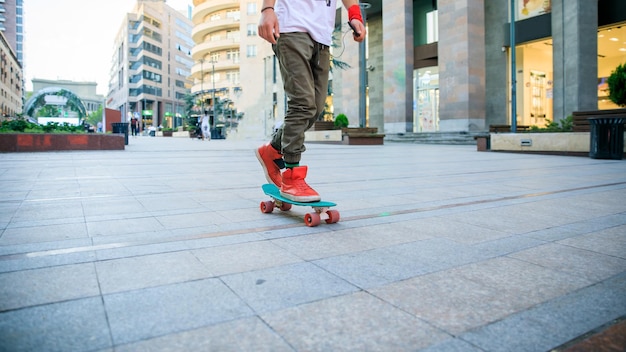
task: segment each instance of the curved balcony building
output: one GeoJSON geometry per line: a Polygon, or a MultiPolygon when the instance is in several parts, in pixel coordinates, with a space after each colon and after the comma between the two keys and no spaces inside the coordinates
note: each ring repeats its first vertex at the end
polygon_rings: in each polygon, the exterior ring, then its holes
{"type": "Polygon", "coordinates": [[[192,14],[193,29],[191,34],[194,46],[191,52],[192,59],[194,63],[192,68],[190,77],[193,81],[191,93],[197,96],[202,109],[212,104],[212,98],[226,99],[231,97],[240,87],[240,51],[241,41],[240,0],[193,0],[194,8],[192,14]]]}

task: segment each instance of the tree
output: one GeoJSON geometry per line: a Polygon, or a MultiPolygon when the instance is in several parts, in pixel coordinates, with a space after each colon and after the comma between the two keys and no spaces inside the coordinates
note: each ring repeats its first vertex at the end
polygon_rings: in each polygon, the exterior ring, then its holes
{"type": "Polygon", "coordinates": [[[97,110],[90,113],[89,113],[85,120],[85,122],[89,123],[91,125],[96,126],[98,122],[102,122],[103,108],[101,104],[97,110]]]}
{"type": "Polygon", "coordinates": [[[621,107],[626,107],[626,64],[620,64],[611,74],[608,78],[607,82],[609,89],[609,98],[612,102],[621,107]]]}
{"type": "Polygon", "coordinates": [[[193,109],[195,105],[195,99],[194,95],[188,93],[183,97],[184,102],[184,106],[185,118],[184,120],[186,125],[189,126],[195,127],[197,124],[197,117],[192,116],[193,114],[193,109]]]}

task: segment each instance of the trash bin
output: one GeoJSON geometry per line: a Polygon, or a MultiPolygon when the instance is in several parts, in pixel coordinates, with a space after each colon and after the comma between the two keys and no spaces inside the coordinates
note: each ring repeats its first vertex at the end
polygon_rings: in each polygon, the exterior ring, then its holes
{"type": "Polygon", "coordinates": [[[128,129],[129,123],[112,123],[112,127],[113,133],[123,133],[125,136],[125,145],[128,145],[129,140],[128,137],[128,129]]]}
{"type": "Polygon", "coordinates": [[[590,123],[590,148],[589,157],[596,159],[609,159],[622,160],[624,151],[624,125],[626,118],[622,117],[593,117],[588,119],[590,123]]]}
{"type": "Polygon", "coordinates": [[[222,127],[216,127],[211,129],[211,139],[225,139],[224,130],[224,128],[222,127]]]}

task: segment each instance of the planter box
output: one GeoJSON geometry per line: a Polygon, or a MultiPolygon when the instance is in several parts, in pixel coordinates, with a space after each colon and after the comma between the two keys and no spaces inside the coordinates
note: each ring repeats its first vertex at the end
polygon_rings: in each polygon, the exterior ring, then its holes
{"type": "Polygon", "coordinates": [[[191,132],[189,131],[177,131],[172,133],[172,137],[185,138],[189,138],[191,132]]]}
{"type": "Polygon", "coordinates": [[[310,130],[305,132],[305,142],[322,142],[335,143],[340,144],[342,141],[342,130],[326,130],[316,131],[310,130]]]}
{"type": "Polygon", "coordinates": [[[376,128],[342,128],[342,140],[343,144],[350,145],[384,145],[384,140],[385,134],[381,134],[377,133],[378,129],[376,128]]]}
{"type": "Polygon", "coordinates": [[[173,131],[163,131],[162,133],[163,137],[172,137],[173,135],[173,131]]]}
{"type": "MultiPolygon", "coordinates": [[[[560,132],[558,133],[492,133],[490,136],[490,145],[492,151],[527,152],[535,153],[588,156],[590,149],[590,132],[560,132]]],[[[626,154],[626,146],[624,151],[626,154]]]]}
{"type": "Polygon", "coordinates": [[[490,142],[490,135],[479,135],[474,137],[477,143],[477,151],[487,151],[491,149],[490,142]]]}
{"type": "Polygon", "coordinates": [[[90,150],[125,150],[125,134],[33,134],[23,133],[8,133],[6,134],[0,134],[0,152],[34,152],[57,151],[90,150]]]}

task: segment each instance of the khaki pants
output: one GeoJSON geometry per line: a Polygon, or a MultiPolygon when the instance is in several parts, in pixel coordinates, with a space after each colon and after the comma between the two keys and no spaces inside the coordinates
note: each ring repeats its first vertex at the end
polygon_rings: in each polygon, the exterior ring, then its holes
{"type": "Polygon", "coordinates": [[[301,154],[306,150],[304,144],[304,132],[309,129],[324,110],[325,102],[328,92],[328,85],[330,62],[329,47],[316,42],[306,33],[295,32],[297,33],[282,33],[273,48],[279,63],[281,75],[288,100],[287,111],[283,125],[275,132],[272,138],[271,145],[282,153],[285,163],[300,163],[301,154]]]}

